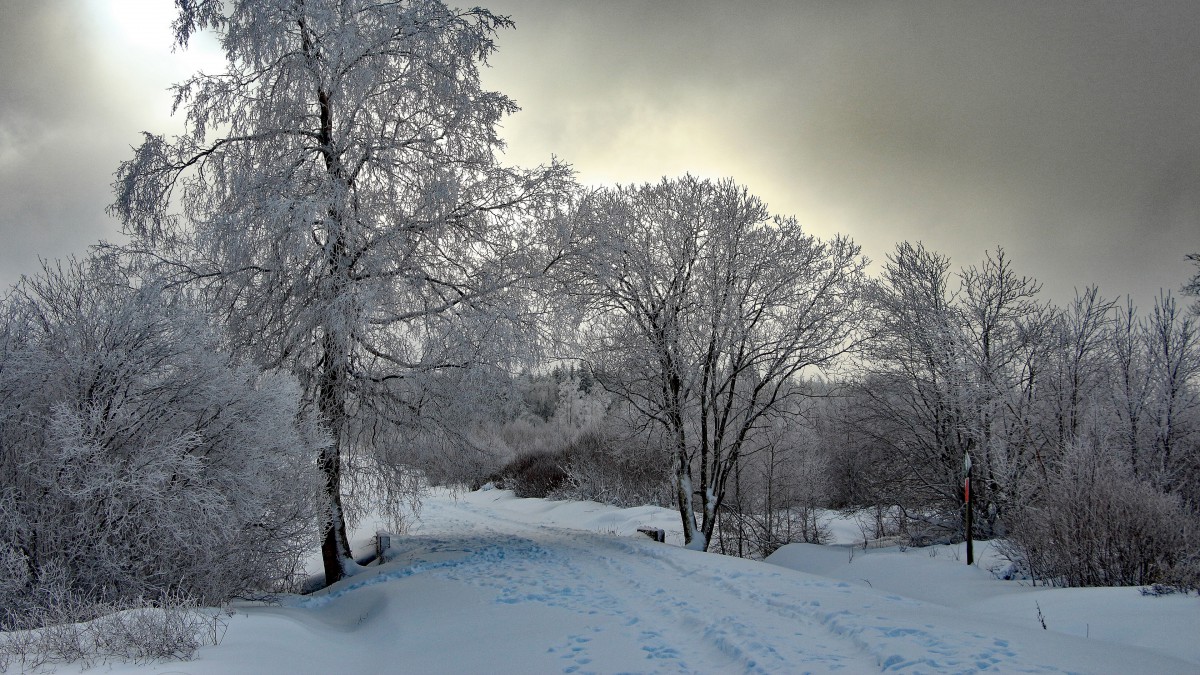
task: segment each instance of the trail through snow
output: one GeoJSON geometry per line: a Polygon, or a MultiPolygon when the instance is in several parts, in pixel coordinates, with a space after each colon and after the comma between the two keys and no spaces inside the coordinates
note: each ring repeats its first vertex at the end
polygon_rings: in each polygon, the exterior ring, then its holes
{"type": "Polygon", "coordinates": [[[387,561],[316,595],[289,598],[279,606],[240,606],[221,645],[202,649],[198,661],[138,667],[116,664],[112,672],[233,673],[383,672],[388,673],[857,673],[880,672],[931,673],[1010,672],[1043,673],[1198,672],[1199,664],[1148,651],[1016,625],[848,581],[656,543],[632,532],[639,525],[680,528],[660,509],[618,510],[594,504],[571,504],[518,499],[497,490],[460,496],[439,493],[426,501],[421,523],[410,536],[399,537],[387,561]]]}

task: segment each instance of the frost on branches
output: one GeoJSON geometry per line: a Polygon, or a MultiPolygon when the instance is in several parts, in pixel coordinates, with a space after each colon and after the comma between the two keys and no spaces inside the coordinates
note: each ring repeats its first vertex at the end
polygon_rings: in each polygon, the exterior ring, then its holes
{"type": "Polygon", "coordinates": [[[318,411],[334,440],[320,459],[329,504],[323,549],[327,582],[337,581],[349,556],[341,499],[341,460],[352,451],[371,448],[381,432],[425,418],[419,394],[425,376],[503,357],[527,328],[522,309],[541,276],[561,255],[560,203],[572,177],[561,164],[523,171],[498,165],[497,122],[518,108],[509,97],[480,88],[479,67],[495,49],[494,36],[513,22],[478,7],[461,11],[434,0],[383,3],[370,0],[201,0],[182,4],[175,27],[182,46],[198,31],[215,31],[225,52],[228,71],[217,75],[199,74],[175,88],[177,111],[185,112],[188,132],[174,139],[150,134],[117,173],[115,213],[134,240],[129,252],[175,282],[190,284],[225,321],[237,347],[264,367],[289,369],[300,379],[306,404],[318,411]]]}
{"type": "Polygon", "coordinates": [[[688,546],[704,550],[712,540],[728,482],[743,454],[753,449],[770,422],[797,415],[801,373],[829,367],[856,344],[855,328],[862,314],[865,260],[851,241],[841,236],[825,241],[804,232],[793,218],[770,218],[763,203],[731,180],[713,182],[686,176],[680,179],[600,191],[580,209],[588,234],[577,286],[591,313],[585,327],[595,348],[593,357],[604,386],[620,396],[667,439],[674,460],[675,496],[688,546]]]}
{"type": "Polygon", "coordinates": [[[294,378],[238,364],[226,354],[202,314],[149,286],[134,289],[127,277],[101,261],[91,260],[45,271],[22,281],[1,304],[0,358],[0,630],[26,626],[31,616],[89,619],[79,608],[171,601],[173,597],[214,604],[247,592],[272,591],[291,580],[305,551],[313,545],[314,506],[320,482],[310,458],[325,441],[314,421],[297,417],[298,392],[294,378]]]}

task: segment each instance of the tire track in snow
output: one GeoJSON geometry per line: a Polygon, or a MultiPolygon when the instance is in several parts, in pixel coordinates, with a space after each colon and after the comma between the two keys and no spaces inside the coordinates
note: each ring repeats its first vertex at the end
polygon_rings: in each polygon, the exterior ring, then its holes
{"type": "MultiPolygon", "coordinates": [[[[615,606],[619,615],[632,617],[629,625],[645,626],[638,636],[650,658],[670,659],[683,671],[689,670],[678,646],[703,644],[708,657],[698,659],[707,669],[752,673],[776,672],[805,661],[822,670],[861,669],[879,663],[857,645],[829,628],[815,616],[793,611],[784,616],[777,612],[767,624],[742,622],[740,614],[760,614],[743,601],[731,614],[729,606],[709,599],[714,586],[726,592],[733,588],[719,575],[713,575],[706,564],[690,569],[674,559],[682,552],[673,548],[671,556],[656,545],[521,522],[475,505],[459,505],[479,518],[480,529],[495,534],[497,522],[538,536],[540,542],[573,553],[564,559],[592,561],[588,575],[632,588],[637,604],[626,602],[628,592],[619,598],[609,594],[609,610],[615,606]],[[645,583],[643,579],[670,580],[663,584],[645,583]]],[[[574,576],[584,572],[572,564],[566,566],[574,576]]],[[[740,594],[733,597],[746,601],[740,594]]]]}
{"type": "MultiPolygon", "coordinates": [[[[622,629],[634,634],[654,672],[700,672],[688,666],[686,650],[679,646],[696,642],[695,635],[675,635],[641,614],[641,608],[630,605],[626,600],[627,593],[614,593],[608,589],[616,589],[628,582],[628,577],[617,577],[590,564],[586,570],[574,562],[591,560],[595,553],[594,549],[579,545],[580,538],[590,536],[580,532],[524,523],[501,516],[489,510],[459,506],[476,517],[475,521],[452,518],[454,526],[475,532],[476,537],[504,537],[512,548],[522,548],[532,544],[560,552],[553,561],[543,560],[536,570],[520,565],[507,569],[495,569],[489,576],[463,575],[458,580],[490,587],[497,591],[497,602],[512,604],[534,602],[587,614],[602,614],[619,618],[622,629]],[[500,522],[512,530],[530,533],[538,537],[537,541],[496,528],[500,522]]],[[[567,636],[567,644],[552,649],[571,662],[563,669],[564,673],[585,672],[594,659],[589,646],[598,635],[577,634],[567,636]]],[[[703,660],[706,670],[725,660],[726,655],[714,651],[715,660],[703,660]]]]}
{"type": "MultiPolygon", "coordinates": [[[[993,670],[1003,666],[1015,668],[1011,661],[1019,656],[1011,648],[1008,640],[984,635],[974,631],[937,629],[927,624],[915,627],[896,626],[895,609],[922,607],[924,603],[892,594],[879,594],[841,582],[816,580],[801,582],[815,592],[839,594],[871,599],[860,611],[822,609],[821,600],[814,598],[798,603],[786,599],[783,593],[764,594],[753,590],[755,584],[738,584],[735,580],[746,578],[782,578],[779,571],[730,575],[715,574],[709,566],[687,570],[667,554],[651,548],[644,553],[679,571],[706,577],[705,583],[719,588],[726,594],[769,609],[782,618],[824,627],[828,633],[851,642],[883,671],[897,671],[915,667],[919,670],[931,669],[935,672],[970,672],[993,670]],[[887,606],[894,618],[884,619],[874,610],[874,603],[887,606]]],[[[1046,673],[1064,672],[1057,668],[1020,666],[1016,668],[1022,672],[1046,673]]],[[[635,554],[641,547],[617,539],[612,545],[635,554]]]]}
{"type": "MultiPolygon", "coordinates": [[[[693,615],[683,621],[685,626],[696,632],[726,655],[737,658],[745,667],[745,672],[776,672],[804,662],[829,670],[848,669],[860,670],[871,662],[858,657],[861,650],[840,648],[832,642],[842,642],[815,617],[795,610],[784,615],[778,612],[770,620],[747,623],[740,615],[751,614],[761,617],[761,610],[767,606],[750,602],[726,576],[712,573],[708,567],[703,565],[693,569],[680,564],[674,557],[655,546],[618,539],[603,539],[594,543],[618,551],[622,556],[603,558],[617,569],[630,569],[622,561],[635,560],[658,574],[636,575],[640,578],[663,578],[663,573],[674,574],[674,578],[707,589],[715,588],[744,602],[738,604],[738,613],[711,614],[712,610],[694,608],[693,615]]],[[[763,575],[735,573],[735,578],[755,578],[763,575]]]]}
{"type": "MultiPolygon", "coordinates": [[[[700,643],[728,669],[744,672],[773,672],[787,664],[808,663],[819,670],[951,672],[971,672],[1005,670],[1038,673],[1065,672],[1058,668],[1024,663],[1007,639],[956,627],[954,618],[938,625],[897,619],[925,604],[893,594],[879,593],[834,580],[785,578],[781,571],[732,574],[706,562],[691,566],[684,561],[692,554],[629,538],[605,537],[580,531],[532,524],[504,516],[492,509],[464,501],[457,507],[470,514],[484,531],[498,533],[497,525],[532,534],[548,546],[576,552],[568,559],[590,559],[609,568],[597,573],[633,587],[638,595],[648,599],[660,626],[644,635],[675,646],[700,643]],[[735,614],[728,607],[684,600],[712,595],[711,589],[718,589],[724,597],[738,600],[735,614]],[[775,579],[787,588],[766,593],[753,590],[758,584],[739,583],[751,579],[775,579]],[[669,588],[656,588],[643,583],[641,579],[670,579],[669,588]],[[793,599],[798,583],[814,596],[798,602],[793,599]],[[838,596],[853,597],[858,605],[848,610],[838,596]],[[773,620],[752,620],[763,611],[771,613],[773,620]],[[662,620],[674,625],[676,630],[664,630],[662,620]],[[621,555],[600,555],[604,549],[621,555]],[[637,571],[640,564],[651,573],[637,571]]],[[[626,614],[642,611],[626,603],[626,614]]],[[[697,659],[709,668],[714,660],[697,659]]]]}

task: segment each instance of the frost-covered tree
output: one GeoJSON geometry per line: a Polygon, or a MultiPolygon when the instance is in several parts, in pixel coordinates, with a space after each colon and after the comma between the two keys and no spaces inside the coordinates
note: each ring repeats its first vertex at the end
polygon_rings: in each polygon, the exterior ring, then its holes
{"type": "Polygon", "coordinates": [[[517,108],[511,99],[481,87],[479,69],[495,48],[494,36],[513,22],[480,8],[456,10],[437,0],[196,0],[178,3],[177,39],[183,46],[199,31],[215,32],[226,55],[226,73],[198,75],[175,87],[176,109],[186,113],[187,133],[174,139],[150,134],[117,172],[115,213],[133,238],[132,251],[157,264],[157,272],[198,289],[210,307],[224,316],[234,344],[264,367],[289,369],[300,378],[308,404],[318,411],[334,440],[320,459],[329,505],[322,549],[327,581],[334,582],[351,568],[341,497],[341,459],[355,449],[372,447],[381,430],[430,417],[420,382],[428,372],[462,368],[512,346],[512,334],[525,328],[520,309],[534,280],[556,260],[554,217],[570,171],[559,165],[527,171],[500,166],[497,123],[517,108]]]}
{"type": "Polygon", "coordinates": [[[1170,294],[1166,292],[1157,299],[1145,328],[1145,338],[1150,376],[1148,413],[1152,436],[1147,468],[1160,488],[1170,492],[1180,490],[1189,479],[1194,484],[1200,477],[1196,472],[1200,465],[1200,347],[1200,331],[1194,318],[1183,314],[1170,294]]]}
{"type": "Polygon", "coordinates": [[[1101,298],[1098,287],[1092,286],[1077,295],[1064,311],[1058,313],[1051,327],[1052,340],[1048,341],[1049,390],[1046,398],[1052,399],[1052,427],[1045,432],[1050,442],[1060,453],[1077,443],[1090,417],[1104,416],[1099,411],[1107,403],[1101,393],[1113,364],[1112,355],[1108,348],[1112,341],[1115,302],[1101,298]]]}
{"type": "Polygon", "coordinates": [[[969,428],[974,438],[973,461],[977,481],[972,483],[972,500],[981,506],[989,532],[994,530],[1003,508],[1020,500],[1019,489],[1023,475],[1034,464],[1035,450],[1032,429],[1032,399],[1039,386],[1039,372],[1042,367],[1057,313],[1036,299],[1041,287],[1034,279],[1015,274],[1011,261],[1001,248],[989,253],[980,265],[967,268],[960,272],[963,354],[967,367],[963,384],[972,389],[969,428]]]}
{"type": "MultiPolygon", "coordinates": [[[[1187,283],[1183,286],[1183,291],[1186,295],[1195,296],[1200,296],[1200,253],[1188,254],[1187,259],[1197,266],[1197,271],[1187,283]]],[[[1200,313],[1200,300],[1193,302],[1192,311],[1195,313],[1200,313]]]]}
{"type": "MultiPolygon", "coordinates": [[[[1039,300],[1036,281],[1016,274],[1002,250],[989,254],[983,262],[952,275],[950,260],[916,244],[902,243],[889,257],[873,296],[876,311],[868,355],[852,393],[839,412],[846,449],[833,454],[830,462],[838,499],[854,504],[899,505],[902,527],[924,520],[910,535],[961,531],[964,522],[963,455],[971,457],[971,499],[976,505],[973,533],[985,536],[1012,534],[1025,557],[1044,555],[1068,558],[1082,549],[1066,546],[1047,552],[1046,546],[1080,524],[1081,511],[1058,497],[1065,492],[1138,483],[1112,498],[1133,500],[1115,509],[1130,518],[1112,525],[1111,532],[1137,533],[1140,520],[1170,501],[1178,515],[1194,512],[1200,500],[1200,455],[1198,443],[1200,351],[1195,322],[1178,310],[1168,294],[1160,297],[1149,317],[1139,318],[1131,301],[1119,307],[1090,286],[1062,310],[1039,300]],[[1072,462],[1090,461],[1087,471],[1077,472],[1072,462]]],[[[1084,508],[1092,518],[1098,501],[1090,498],[1084,508]]],[[[1136,549],[1138,541],[1119,543],[1136,549]]]]}
{"type": "Polygon", "coordinates": [[[681,515],[686,543],[696,549],[708,548],[729,481],[742,454],[770,422],[799,408],[788,403],[803,393],[795,378],[810,369],[829,368],[856,343],[855,333],[862,310],[865,260],[851,241],[841,236],[825,241],[804,232],[794,218],[771,218],[762,202],[732,180],[710,181],[687,176],[677,180],[602,190],[583,205],[580,217],[588,233],[577,283],[590,311],[585,327],[590,334],[594,370],[605,374],[600,381],[661,433],[674,461],[675,502],[681,515]]]}
{"type": "Polygon", "coordinates": [[[856,394],[864,404],[852,413],[874,441],[902,460],[906,475],[894,477],[899,487],[883,491],[900,497],[902,503],[936,518],[935,526],[958,528],[956,514],[963,505],[963,458],[970,455],[973,468],[972,499],[983,517],[975,522],[984,535],[994,531],[1005,506],[1019,500],[1023,475],[1037,463],[1038,395],[1059,314],[1036,300],[1037,283],[1016,275],[1003,251],[988,254],[982,264],[950,274],[950,259],[906,241],[889,258],[875,297],[877,311],[867,375],[856,394]]]}
{"type": "Polygon", "coordinates": [[[951,504],[956,509],[961,502],[960,471],[963,456],[975,448],[969,416],[973,406],[972,391],[965,386],[964,336],[957,294],[951,288],[950,259],[918,244],[903,242],[889,256],[872,297],[876,310],[867,363],[869,371],[856,392],[860,403],[846,411],[855,421],[854,433],[867,435],[869,444],[886,448],[887,454],[902,461],[906,475],[891,478],[904,486],[886,490],[871,485],[871,492],[903,495],[901,501],[908,504],[951,504]]]}
{"type": "Polygon", "coordinates": [[[293,579],[301,557],[314,545],[320,478],[311,459],[326,440],[314,420],[297,416],[299,390],[293,377],[238,364],[225,351],[203,315],[180,300],[166,297],[152,283],[134,287],[124,275],[104,261],[90,260],[53,267],[22,281],[0,306],[0,555],[0,629],[31,608],[62,601],[121,603],[143,598],[149,602],[180,593],[214,604],[246,591],[269,590],[293,579]]]}
{"type": "Polygon", "coordinates": [[[1112,412],[1115,423],[1112,425],[1121,439],[1116,443],[1134,475],[1143,477],[1147,470],[1143,458],[1146,434],[1151,425],[1148,421],[1152,375],[1145,343],[1145,324],[1140,320],[1131,299],[1127,298],[1124,305],[1114,309],[1107,354],[1112,412]]]}

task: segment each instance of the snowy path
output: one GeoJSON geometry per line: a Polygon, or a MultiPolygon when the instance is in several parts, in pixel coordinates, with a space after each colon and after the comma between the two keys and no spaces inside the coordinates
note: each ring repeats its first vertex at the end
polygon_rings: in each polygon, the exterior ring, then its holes
{"type": "MultiPolygon", "coordinates": [[[[798,663],[810,664],[807,668],[861,672],[878,670],[876,657],[837,635],[810,611],[812,600],[799,607],[788,602],[783,591],[771,591],[769,599],[741,589],[742,581],[779,580],[788,573],[758,565],[754,572],[713,570],[711,556],[691,553],[645,540],[607,536],[526,524],[476,504],[460,503],[451,514],[428,514],[463,535],[431,542],[421,536],[407,543],[411,555],[446,546],[468,554],[442,570],[447,578],[490,589],[500,604],[554,607],[585,618],[579,627],[546,650],[563,661],[561,672],[650,670],[660,672],[793,672],[798,663]]],[[[448,508],[436,503],[434,510],[448,508]]]]}
{"type": "Polygon", "coordinates": [[[130,670],[170,673],[357,672],[416,673],[721,673],[1016,672],[1045,673],[1196,672],[1196,665],[1139,650],[977,618],[959,610],[770,565],[689,551],[637,537],[545,525],[546,521],[627,533],[655,512],[617,511],[596,505],[554,505],[497,492],[470,494],[456,501],[444,495],[427,500],[421,526],[400,541],[388,564],[368,570],[318,595],[295,599],[286,607],[246,607],[238,611],[221,646],[203,649],[197,662],[130,670]]]}

